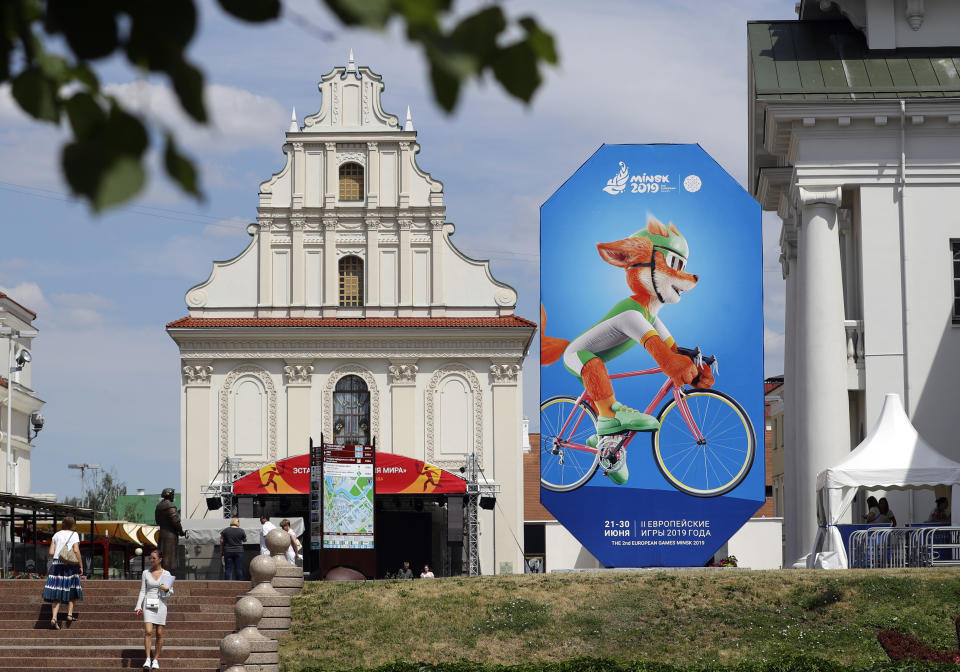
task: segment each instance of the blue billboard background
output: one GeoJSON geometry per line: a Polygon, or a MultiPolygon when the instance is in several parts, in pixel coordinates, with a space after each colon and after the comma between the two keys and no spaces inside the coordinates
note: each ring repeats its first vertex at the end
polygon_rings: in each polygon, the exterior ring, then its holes
{"type": "MultiPolygon", "coordinates": [[[[762,249],[760,207],[699,145],[604,145],[541,206],[541,303],[546,315],[545,335],[570,340],[592,327],[618,302],[631,295],[622,270],[601,259],[596,243],[618,241],[645,227],[650,216],[677,227],[690,247],[685,271],[698,275],[698,283],[675,304],[665,304],[658,314],[678,344],[718,356],[719,371],[713,387],[736,399],[752,421],[757,443],[751,470],[733,490],[716,497],[696,497],[674,488],[657,469],[648,433],[638,434],[628,446],[629,480],[618,486],[600,470],[581,487],[565,493],[541,488],[541,503],[605,566],[701,566],[764,503],[763,390],[762,249]]],[[[618,401],[643,411],[666,378],[658,374],[611,381],[618,401]]],[[[560,360],[541,369],[541,401],[559,395],[579,396],[584,387],[560,360]]],[[[610,374],[649,368],[658,365],[640,344],[605,364],[610,374]]],[[[541,464],[544,469],[544,450],[550,450],[541,420],[541,464]]],[[[653,412],[653,416],[670,400],[669,396],[653,412]]]]}

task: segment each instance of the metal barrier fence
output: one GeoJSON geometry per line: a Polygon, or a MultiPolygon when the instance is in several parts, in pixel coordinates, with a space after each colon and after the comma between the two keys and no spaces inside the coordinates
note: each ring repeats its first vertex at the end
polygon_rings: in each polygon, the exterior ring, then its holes
{"type": "Polygon", "coordinates": [[[933,527],[911,528],[878,527],[854,531],[850,536],[848,544],[848,559],[850,568],[886,568],[952,566],[960,566],[960,527],[933,527]]]}

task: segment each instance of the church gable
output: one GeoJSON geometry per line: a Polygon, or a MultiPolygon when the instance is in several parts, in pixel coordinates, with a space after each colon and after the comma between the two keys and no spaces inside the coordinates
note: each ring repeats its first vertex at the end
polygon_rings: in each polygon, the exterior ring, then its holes
{"type": "Polygon", "coordinates": [[[404,124],[382,110],[383,80],[368,67],[355,65],[352,53],[348,65],[335,68],[320,80],[321,108],[300,126],[294,113],[282,147],[286,162],[283,168],[260,186],[257,222],[248,229],[253,239],[247,249],[231,261],[216,262],[208,280],[188,291],[186,299],[192,317],[321,317],[358,318],[375,317],[496,317],[513,314],[517,292],[493,278],[487,261],[471,260],[456,249],[450,238],[455,227],[445,221],[443,184],[419,167],[416,160],[420,147],[408,107],[404,124]]]}

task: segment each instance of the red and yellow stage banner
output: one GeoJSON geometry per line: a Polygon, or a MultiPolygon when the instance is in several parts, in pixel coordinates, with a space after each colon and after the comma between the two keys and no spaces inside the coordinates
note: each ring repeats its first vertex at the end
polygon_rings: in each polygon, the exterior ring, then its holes
{"type": "MultiPolygon", "coordinates": [[[[376,452],[375,459],[376,494],[465,494],[466,482],[461,477],[425,462],[397,454],[376,452]]],[[[267,465],[235,481],[233,491],[235,495],[289,494],[310,494],[309,471],[309,453],[284,459],[267,465]]]]}

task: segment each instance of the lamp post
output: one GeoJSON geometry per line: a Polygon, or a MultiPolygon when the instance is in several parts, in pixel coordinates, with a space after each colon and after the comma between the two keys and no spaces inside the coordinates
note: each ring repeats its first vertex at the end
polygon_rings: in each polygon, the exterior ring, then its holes
{"type": "Polygon", "coordinates": [[[87,469],[94,470],[99,470],[101,465],[95,464],[81,463],[79,464],[69,464],[67,468],[81,470],[81,507],[85,507],[85,472],[87,469]]]}
{"type": "Polygon", "coordinates": [[[28,349],[22,348],[15,356],[16,344],[16,339],[35,337],[38,333],[34,330],[16,330],[11,327],[3,326],[0,330],[0,335],[6,335],[8,339],[7,395],[7,406],[5,454],[5,492],[11,492],[12,449],[12,410],[13,388],[12,374],[21,371],[26,363],[30,362],[32,358],[28,349]]]}

